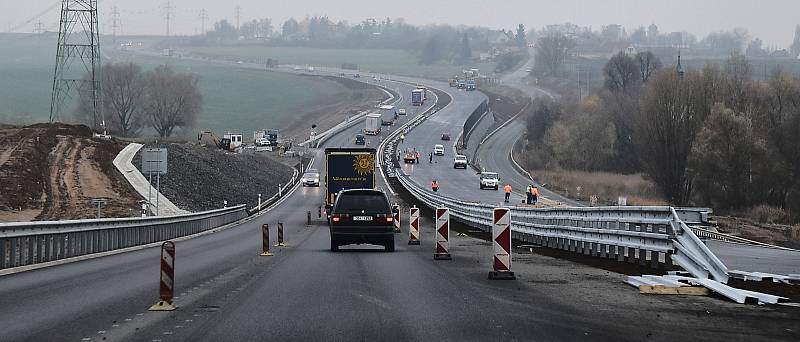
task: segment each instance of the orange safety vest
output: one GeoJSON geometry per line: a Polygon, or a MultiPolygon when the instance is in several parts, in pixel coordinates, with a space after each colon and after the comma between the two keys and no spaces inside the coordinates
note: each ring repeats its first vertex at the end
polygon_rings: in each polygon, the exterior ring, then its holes
{"type": "Polygon", "coordinates": [[[439,188],[439,183],[434,181],[434,182],[431,183],[431,187],[437,189],[439,188]]]}
{"type": "Polygon", "coordinates": [[[538,188],[534,187],[535,188],[532,188],[531,192],[532,196],[534,196],[539,197],[539,193],[538,188]]]}
{"type": "Polygon", "coordinates": [[[511,193],[512,191],[512,187],[508,184],[504,186],[504,192],[507,193],[511,193]]]}

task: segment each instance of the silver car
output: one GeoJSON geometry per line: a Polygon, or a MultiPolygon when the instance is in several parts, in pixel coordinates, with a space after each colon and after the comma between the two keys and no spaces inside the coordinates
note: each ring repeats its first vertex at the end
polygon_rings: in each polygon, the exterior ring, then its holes
{"type": "Polygon", "coordinates": [[[319,187],[320,185],[320,176],[319,172],[313,169],[310,169],[302,175],[301,182],[304,187],[306,186],[310,186],[319,187]]]}

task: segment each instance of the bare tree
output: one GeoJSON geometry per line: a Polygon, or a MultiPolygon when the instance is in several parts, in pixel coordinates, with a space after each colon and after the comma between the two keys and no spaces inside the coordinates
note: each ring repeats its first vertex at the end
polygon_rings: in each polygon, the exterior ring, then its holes
{"type": "Polygon", "coordinates": [[[635,60],[622,52],[620,52],[609,60],[603,69],[605,77],[605,87],[614,92],[631,93],[639,88],[641,84],[641,78],[639,68],[635,60]]]}
{"type": "Polygon", "coordinates": [[[692,185],[690,174],[687,170],[689,154],[698,130],[702,127],[704,116],[695,96],[703,86],[702,75],[696,71],[689,71],[683,80],[672,70],[662,70],[654,76],[645,94],[643,107],[636,118],[636,144],[640,151],[642,165],[647,172],[662,189],[667,197],[674,205],[686,205],[691,195],[692,185]]]}
{"type": "Polygon", "coordinates": [[[197,115],[201,108],[202,98],[198,88],[198,79],[197,75],[176,73],[168,66],[160,66],[148,73],[146,79],[146,94],[145,98],[146,110],[152,127],[162,138],[171,136],[175,127],[190,127],[194,125],[197,115]]]}
{"type": "Polygon", "coordinates": [[[647,83],[650,78],[656,71],[662,67],[662,64],[659,58],[650,51],[643,51],[645,52],[640,52],[634,57],[639,67],[640,78],[642,83],[647,83]]]}
{"type": "Polygon", "coordinates": [[[109,122],[111,132],[126,137],[136,136],[144,125],[143,110],[144,81],[141,66],[128,62],[103,65],[101,73],[101,108],[109,122]]]}
{"type": "Polygon", "coordinates": [[[557,30],[549,30],[541,35],[537,41],[536,48],[537,49],[535,62],[539,71],[551,74],[555,74],[559,68],[566,60],[570,52],[575,46],[575,41],[567,36],[563,33],[557,30]]]}

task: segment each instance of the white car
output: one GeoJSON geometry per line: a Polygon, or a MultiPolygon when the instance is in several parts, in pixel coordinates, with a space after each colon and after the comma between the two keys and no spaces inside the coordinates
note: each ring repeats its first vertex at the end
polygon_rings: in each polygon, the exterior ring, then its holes
{"type": "Polygon", "coordinates": [[[270,141],[266,138],[261,138],[257,140],[256,143],[257,146],[269,146],[271,145],[270,141]]]}
{"type": "Polygon", "coordinates": [[[320,185],[320,175],[318,171],[314,169],[310,169],[302,175],[301,182],[304,187],[307,186],[312,186],[319,187],[320,185]]]}
{"type": "Polygon", "coordinates": [[[440,144],[437,144],[434,146],[433,153],[435,155],[443,156],[445,152],[444,146],[440,144]]]}
{"type": "Polygon", "coordinates": [[[454,163],[453,167],[456,168],[460,168],[467,169],[468,164],[468,160],[466,156],[464,155],[456,155],[454,158],[454,163]]]}
{"type": "Polygon", "coordinates": [[[482,172],[480,175],[480,189],[492,188],[495,190],[499,190],[499,178],[498,173],[494,172],[482,172]]]}
{"type": "Polygon", "coordinates": [[[407,113],[406,114],[406,109],[402,108],[398,110],[398,115],[406,115],[407,113]]]}

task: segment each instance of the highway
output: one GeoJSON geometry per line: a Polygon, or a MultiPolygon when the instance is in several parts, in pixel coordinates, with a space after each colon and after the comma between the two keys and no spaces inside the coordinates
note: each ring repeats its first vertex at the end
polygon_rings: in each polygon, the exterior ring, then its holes
{"type": "MultiPolygon", "coordinates": [[[[644,296],[621,282],[624,276],[583,264],[532,254],[515,255],[516,281],[490,281],[485,278],[491,267],[491,245],[479,239],[454,236],[450,246],[455,260],[434,262],[431,218],[422,216],[422,245],[407,246],[407,229],[396,235],[397,253],[387,253],[373,246],[348,246],[339,253],[330,253],[328,229],[320,218],[305,226],[305,211],[315,212],[322,202],[322,188],[298,188],[267,213],[217,232],[176,243],[176,312],[147,312],[158,296],[159,249],[150,248],[4,276],[0,278],[0,341],[94,341],[347,340],[508,340],[629,341],[689,339],[714,340],[796,340],[800,339],[800,319],[796,308],[741,306],[711,297],[644,296]],[[261,257],[260,226],[265,223],[272,225],[284,222],[288,247],[273,248],[274,257],[261,257]]],[[[436,157],[438,162],[403,167],[415,181],[426,186],[431,177],[442,177],[442,193],[498,204],[502,199],[501,191],[477,191],[477,178],[473,170],[452,170],[452,144],[448,144],[445,157],[436,157]]],[[[442,86],[453,95],[454,102],[431,117],[430,121],[407,135],[406,143],[428,152],[444,130],[456,136],[467,117],[484,96],[479,92],[454,92],[442,86]]],[[[325,146],[350,146],[363,125],[356,125],[329,139],[325,146]]],[[[325,173],[321,149],[316,151],[316,168],[325,173]]],[[[385,81],[408,95],[409,86],[385,81]]],[[[405,97],[397,106],[411,109],[405,97]]],[[[379,141],[369,136],[371,147],[379,141]]]]}

